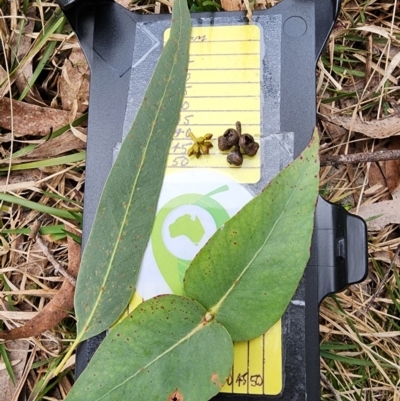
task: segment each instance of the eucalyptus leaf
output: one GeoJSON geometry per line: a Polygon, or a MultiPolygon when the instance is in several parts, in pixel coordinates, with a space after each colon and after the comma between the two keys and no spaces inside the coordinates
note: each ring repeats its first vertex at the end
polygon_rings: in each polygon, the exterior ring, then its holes
{"type": "Polygon", "coordinates": [[[308,148],[292,163],[275,177],[263,192],[252,200],[236,215],[221,227],[200,251],[187,270],[184,281],[184,289],[185,295],[199,302],[227,329],[234,341],[245,341],[256,337],[267,331],[284,313],[299,283],[310,255],[310,248],[313,229],[313,219],[318,190],[319,174],[318,151],[318,134],[316,130],[308,148]]]}
{"type": "Polygon", "coordinates": [[[118,318],[128,303],[134,291],[140,266],[153,224],[171,140],[178,123],[186,79],[191,23],[186,0],[177,0],[174,4],[170,37],[161,55],[137,116],[123,144],[106,182],[99,204],[91,232],[84,250],[77,285],[75,299],[75,308],[78,320],[78,331],[77,342],[93,336],[109,328],[118,318]]]}
{"type": "Polygon", "coordinates": [[[219,392],[229,374],[233,361],[233,343],[225,328],[216,321],[206,322],[206,309],[191,299],[175,295],[164,295],[142,303],[125,319],[111,330],[68,395],[65,401],[126,401],[130,400],[141,401],[197,401],[208,400],[219,392]]]}

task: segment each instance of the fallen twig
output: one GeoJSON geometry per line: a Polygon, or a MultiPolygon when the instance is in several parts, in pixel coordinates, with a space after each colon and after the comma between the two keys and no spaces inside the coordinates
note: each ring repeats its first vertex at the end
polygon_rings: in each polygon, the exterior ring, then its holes
{"type": "Polygon", "coordinates": [[[346,164],[354,164],[361,163],[376,162],[392,160],[400,160],[400,150],[385,150],[369,153],[360,153],[345,155],[332,155],[328,156],[322,155],[320,157],[320,162],[321,166],[336,166],[346,164]]]}
{"type": "Polygon", "coordinates": [[[321,371],[321,379],[323,382],[328,388],[334,397],[336,401],[341,401],[342,399],[339,393],[333,386],[324,374],[321,371]]]}
{"type": "Polygon", "coordinates": [[[74,286],[76,286],[76,279],[70,274],[67,271],[54,257],[49,250],[47,246],[43,241],[40,236],[41,235],[37,235],[36,238],[36,242],[45,256],[46,256],[49,261],[53,266],[56,272],[62,275],[74,286]]]}

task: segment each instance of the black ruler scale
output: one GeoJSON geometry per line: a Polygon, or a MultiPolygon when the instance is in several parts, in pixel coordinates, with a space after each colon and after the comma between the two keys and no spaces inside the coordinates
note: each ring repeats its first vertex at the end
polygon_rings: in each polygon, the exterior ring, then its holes
{"type": "MultiPolygon", "coordinates": [[[[272,9],[253,12],[253,23],[249,25],[243,12],[192,13],[192,31],[188,77],[181,118],[172,143],[157,217],[139,280],[135,303],[164,292],[180,293],[182,273],[195,254],[214,231],[256,194],[307,146],[316,123],[315,64],[330,32],[340,7],[340,0],[284,0],[272,9]],[[231,168],[222,155],[194,159],[187,156],[187,149],[191,142],[188,134],[191,130],[197,137],[211,131],[215,139],[228,128],[234,126],[237,119],[241,121],[243,128],[260,142],[260,151],[257,157],[245,160],[241,168],[231,168]]],[[[367,271],[366,225],[362,220],[347,213],[343,208],[329,203],[320,198],[317,206],[311,258],[302,281],[283,318],[265,335],[249,342],[236,344],[232,373],[216,400],[248,401],[277,400],[320,400],[318,308],[323,298],[363,279],[367,271]]],[[[130,12],[111,0],[58,0],[81,44],[91,68],[90,106],[87,155],[83,241],[87,239],[104,183],[123,139],[133,121],[156,63],[169,33],[170,15],[138,15],[130,12]]],[[[81,373],[105,335],[100,335],[83,343],[77,351],[76,374],[81,373]]]]}

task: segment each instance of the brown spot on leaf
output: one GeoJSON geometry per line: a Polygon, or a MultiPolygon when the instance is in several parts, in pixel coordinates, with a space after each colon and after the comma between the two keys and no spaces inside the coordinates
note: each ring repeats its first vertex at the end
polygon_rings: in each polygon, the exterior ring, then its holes
{"type": "Polygon", "coordinates": [[[219,386],[219,388],[222,388],[224,384],[225,383],[221,383],[219,379],[219,375],[217,373],[213,373],[211,377],[211,379],[212,383],[219,386]]]}
{"type": "Polygon", "coordinates": [[[168,398],[168,401],[183,401],[184,399],[182,395],[177,388],[168,398]]]}

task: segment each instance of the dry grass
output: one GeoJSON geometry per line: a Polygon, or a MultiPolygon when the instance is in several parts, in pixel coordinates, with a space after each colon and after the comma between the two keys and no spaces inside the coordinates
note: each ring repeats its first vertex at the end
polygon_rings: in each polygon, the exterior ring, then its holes
{"type": "MultiPolygon", "coordinates": [[[[26,130],[16,122],[22,118],[17,104],[0,105],[3,130],[0,136],[0,191],[15,197],[13,202],[0,200],[0,317],[4,328],[17,327],[41,311],[58,290],[63,280],[35,242],[28,237],[30,225],[40,218],[41,235],[50,252],[61,265],[67,266],[66,230],[79,229],[83,201],[84,163],[81,154],[85,139],[85,117],[80,118],[87,108],[87,71],[79,54],[76,40],[58,14],[54,1],[42,2],[9,0],[0,2],[2,12],[0,20],[1,46],[0,63],[1,95],[24,101],[30,129],[26,130]],[[74,219],[30,209],[31,205],[21,204],[20,198],[42,205],[74,212],[74,219]],[[35,115],[31,105],[59,110],[54,121],[62,121],[58,126],[44,123],[35,115]],[[69,130],[69,123],[79,118],[78,129],[69,130]],[[64,149],[57,140],[57,135],[70,145],[64,149]],[[8,128],[3,123],[7,114],[11,116],[8,128]],[[31,85],[31,91],[25,91],[27,80],[31,85]]],[[[317,85],[318,95],[318,110],[322,118],[318,126],[322,135],[321,150],[323,154],[345,154],[400,148],[398,137],[389,135],[399,113],[400,33],[397,1],[344,1],[340,17],[318,67],[317,85]]],[[[392,260],[400,243],[398,223],[395,218],[382,228],[369,230],[370,273],[366,281],[324,301],[320,311],[322,387],[324,400],[365,400],[400,401],[400,259],[392,260]]],[[[57,380],[49,381],[49,375],[59,361],[59,356],[74,337],[75,324],[72,312],[69,318],[36,338],[0,345],[13,360],[26,362],[14,365],[16,380],[23,384],[14,394],[26,394],[26,399],[63,400],[72,383],[71,365],[57,380]]],[[[321,168],[321,191],[326,198],[357,212],[369,205],[395,200],[400,183],[400,162],[384,162],[321,168]]],[[[153,12],[153,6],[147,0],[130,7],[145,12],[153,12]]]]}
{"type": "MultiPolygon", "coordinates": [[[[400,50],[399,5],[396,1],[370,2],[345,1],[338,21],[319,69],[319,113],[329,116],[334,115],[350,120],[350,130],[324,121],[320,126],[323,136],[321,147],[322,153],[343,154],[391,149],[400,149],[398,137],[388,136],[388,123],[399,114],[399,58],[400,50]],[[372,132],[368,129],[368,122],[374,122],[378,124],[372,132]]],[[[400,243],[398,224],[389,224],[379,230],[369,230],[369,275],[366,281],[324,301],[320,309],[322,362],[324,400],[376,400],[389,401],[400,400],[400,318],[399,257],[392,263],[396,250],[400,243]]],[[[356,212],[362,210],[365,206],[395,199],[399,189],[400,165],[398,161],[321,168],[321,184],[325,197],[334,202],[339,202],[356,212]]]]}

